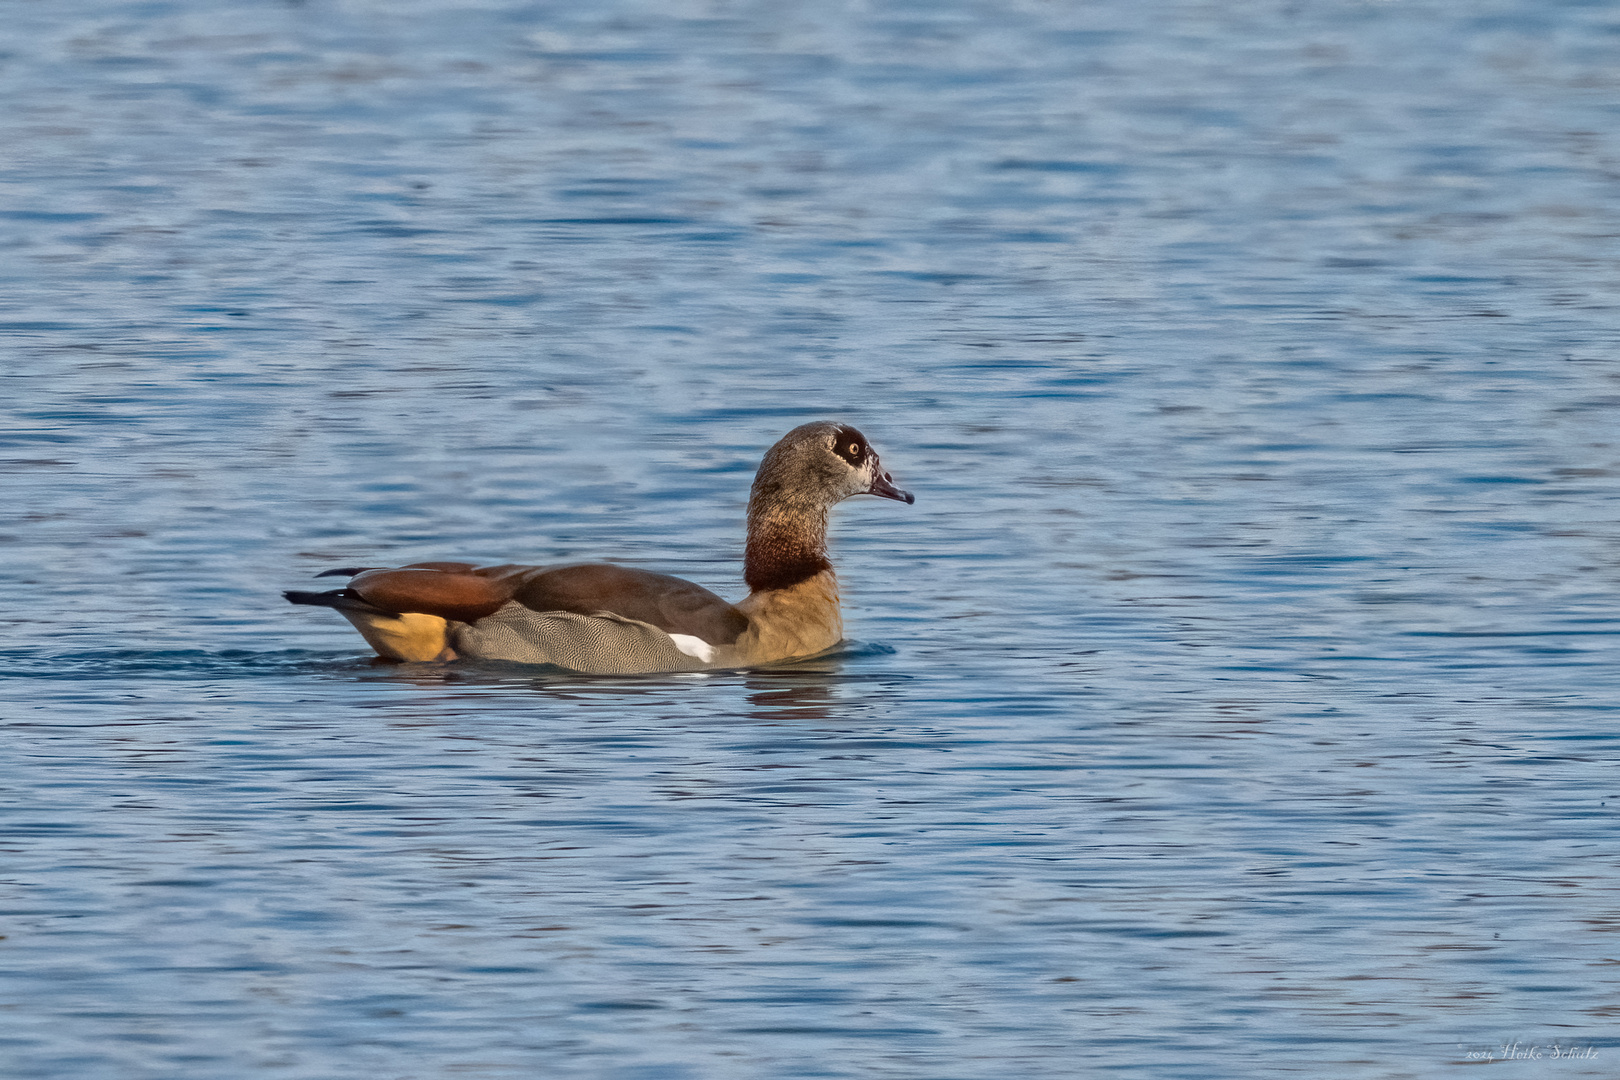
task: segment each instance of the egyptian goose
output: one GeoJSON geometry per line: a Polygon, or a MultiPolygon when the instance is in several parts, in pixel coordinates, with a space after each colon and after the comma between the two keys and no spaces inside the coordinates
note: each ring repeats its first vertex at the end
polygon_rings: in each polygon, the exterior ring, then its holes
{"type": "Polygon", "coordinates": [[[744,578],[751,592],[735,606],[694,583],[667,575],[601,563],[477,567],[461,562],[422,562],[398,568],[353,568],[327,571],[317,576],[352,575],[347,588],[325,592],[288,591],[283,595],[292,603],[330,607],[347,617],[381,657],[398,661],[477,659],[549,664],[592,674],[624,674],[742,667],[810,656],[829,649],[843,639],[837,582],[825,548],[829,507],[854,494],[870,494],[911,504],[915,497],[897,488],[862,433],[847,425],[819,421],[793,429],[767,452],[754,479],[748,506],[744,578]]]}

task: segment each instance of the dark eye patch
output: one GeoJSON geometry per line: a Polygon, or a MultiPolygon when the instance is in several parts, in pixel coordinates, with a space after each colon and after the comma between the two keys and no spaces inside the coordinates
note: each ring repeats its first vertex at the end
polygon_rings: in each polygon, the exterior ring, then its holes
{"type": "Polygon", "coordinates": [[[859,466],[867,459],[870,449],[863,435],[856,429],[846,426],[842,426],[835,430],[833,450],[836,454],[852,466],[859,466]]]}

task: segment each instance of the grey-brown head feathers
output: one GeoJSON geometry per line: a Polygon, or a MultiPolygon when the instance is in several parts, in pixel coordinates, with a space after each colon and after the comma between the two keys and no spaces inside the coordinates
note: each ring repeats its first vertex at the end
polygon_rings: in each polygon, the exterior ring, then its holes
{"type": "Polygon", "coordinates": [[[789,432],[764,455],[753,486],[748,509],[749,537],[744,577],[752,590],[784,588],[831,568],[826,556],[825,539],[828,508],[853,495],[868,493],[911,503],[912,497],[893,486],[863,434],[849,425],[825,421],[802,425],[789,432]]]}

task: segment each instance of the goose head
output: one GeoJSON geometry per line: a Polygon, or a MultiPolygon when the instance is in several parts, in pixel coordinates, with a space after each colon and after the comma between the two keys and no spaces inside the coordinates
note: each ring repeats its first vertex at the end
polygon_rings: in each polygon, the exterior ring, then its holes
{"type": "Polygon", "coordinates": [[[824,421],[802,425],[789,432],[766,453],[756,476],[750,499],[750,513],[771,509],[778,511],[821,511],[853,495],[869,494],[910,504],[915,501],[913,495],[896,487],[890,474],[883,470],[878,455],[861,432],[849,425],[824,421]]]}

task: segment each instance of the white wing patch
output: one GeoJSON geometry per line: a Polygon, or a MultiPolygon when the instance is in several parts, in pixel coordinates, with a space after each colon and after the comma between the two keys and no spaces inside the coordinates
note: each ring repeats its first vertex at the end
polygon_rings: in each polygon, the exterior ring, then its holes
{"type": "Polygon", "coordinates": [[[698,659],[706,663],[712,662],[716,652],[715,648],[696,636],[680,634],[671,634],[670,637],[678,650],[684,654],[698,659]]]}

